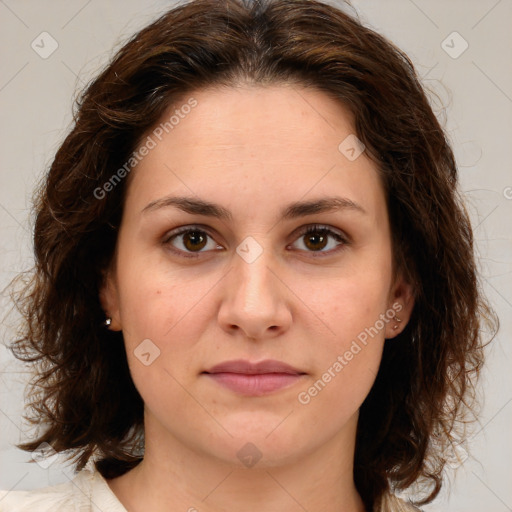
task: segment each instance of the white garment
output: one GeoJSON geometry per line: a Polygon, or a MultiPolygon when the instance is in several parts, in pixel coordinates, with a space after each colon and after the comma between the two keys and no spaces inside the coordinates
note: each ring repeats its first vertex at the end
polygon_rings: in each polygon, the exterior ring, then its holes
{"type": "Polygon", "coordinates": [[[100,473],[84,467],[70,482],[39,489],[27,491],[13,491],[0,490],[0,512],[127,512],[100,473]]]}
{"type": "MultiPolygon", "coordinates": [[[[88,465],[76,475],[74,479],[62,484],[29,491],[10,491],[0,490],[0,512],[128,512],[110,488],[105,480],[99,472],[88,465]]],[[[374,512],[415,512],[420,510],[392,495],[384,495],[381,503],[374,508],[374,512]]]]}

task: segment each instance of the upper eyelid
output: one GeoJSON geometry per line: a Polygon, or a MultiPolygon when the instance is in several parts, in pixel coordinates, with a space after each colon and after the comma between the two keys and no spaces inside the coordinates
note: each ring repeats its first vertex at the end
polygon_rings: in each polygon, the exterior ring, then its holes
{"type": "Polygon", "coordinates": [[[192,224],[190,225],[185,225],[174,229],[166,233],[163,238],[165,242],[165,240],[169,240],[174,237],[179,236],[191,231],[199,231],[205,233],[212,238],[214,238],[213,231],[212,229],[201,225],[192,224]]]}
{"type": "MultiPolygon", "coordinates": [[[[290,236],[300,237],[306,233],[308,229],[314,228],[320,230],[330,231],[329,236],[337,235],[346,242],[350,240],[350,237],[344,231],[326,224],[316,223],[311,223],[302,226],[294,230],[290,236]]],[[[215,239],[212,228],[199,224],[189,224],[191,225],[186,225],[173,229],[164,236],[164,241],[169,241],[175,237],[185,234],[191,231],[197,231],[204,232],[213,239],[215,239]]]]}

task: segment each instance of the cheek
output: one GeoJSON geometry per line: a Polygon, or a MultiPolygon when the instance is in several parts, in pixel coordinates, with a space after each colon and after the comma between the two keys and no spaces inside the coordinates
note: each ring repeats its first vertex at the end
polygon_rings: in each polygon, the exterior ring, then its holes
{"type": "Polygon", "coordinates": [[[304,408],[304,413],[313,417],[323,417],[327,414],[331,419],[333,432],[357,412],[372,387],[379,369],[384,344],[385,322],[382,318],[386,310],[387,291],[380,281],[354,275],[353,277],[338,281],[331,292],[314,295],[317,311],[322,311],[321,318],[326,327],[324,336],[317,335],[311,377],[300,391],[297,397],[298,408],[304,408]]]}
{"type": "Polygon", "coordinates": [[[130,333],[147,337],[151,335],[160,340],[169,336],[176,330],[180,328],[182,323],[190,322],[190,314],[195,318],[200,310],[200,304],[209,285],[209,280],[207,275],[199,282],[192,278],[183,270],[172,270],[156,261],[152,262],[148,260],[138,263],[136,257],[130,260],[125,258],[125,263],[118,268],[118,280],[121,284],[119,297],[123,328],[130,333]]]}
{"type": "MultiPolygon", "coordinates": [[[[375,326],[381,314],[385,313],[387,306],[390,281],[390,274],[389,269],[383,268],[380,272],[377,265],[370,270],[366,268],[359,272],[357,268],[351,268],[351,272],[344,272],[336,277],[314,282],[313,286],[311,280],[305,280],[293,290],[299,296],[306,297],[306,302],[311,311],[322,323],[322,332],[327,342],[327,346],[331,346],[341,350],[361,333],[375,326]]],[[[382,330],[383,325],[380,321],[377,326],[378,330],[382,330]]]]}
{"type": "MultiPolygon", "coordinates": [[[[346,272],[341,272],[335,280],[330,279],[328,283],[318,283],[313,287],[309,284],[308,304],[321,321],[321,331],[316,329],[317,350],[315,350],[313,383],[308,383],[309,387],[304,389],[304,400],[298,403],[307,403],[315,401],[318,407],[329,407],[329,403],[339,403],[338,413],[342,415],[353,413],[360,405],[371,388],[378,371],[382,355],[386,323],[390,321],[385,317],[390,281],[390,266],[382,260],[371,266],[358,267],[357,263],[346,272]]],[[[304,283],[304,294],[308,286],[304,283]]]]}
{"type": "Polygon", "coordinates": [[[119,279],[123,279],[124,285],[121,291],[120,310],[124,339],[131,376],[147,407],[152,411],[169,416],[175,408],[190,407],[190,397],[186,392],[194,378],[200,370],[199,363],[205,359],[197,342],[201,339],[201,331],[204,327],[204,296],[209,287],[208,280],[202,282],[202,286],[194,286],[178,272],[166,273],[159,267],[149,265],[143,268],[137,268],[133,263],[119,269],[119,279]]]}
{"type": "Polygon", "coordinates": [[[155,399],[170,402],[181,399],[180,390],[177,381],[187,386],[203,368],[204,362],[210,359],[205,352],[206,348],[201,342],[208,324],[212,322],[211,297],[208,293],[218,280],[218,276],[205,274],[200,279],[194,278],[185,270],[176,270],[168,271],[168,267],[156,264],[137,265],[135,257],[118,268],[119,282],[123,283],[120,295],[120,310],[123,334],[127,355],[134,382],[145,399],[156,394],[155,399]],[[165,389],[165,397],[161,396],[161,389],[165,389]]]}
{"type": "Polygon", "coordinates": [[[329,359],[329,363],[325,365],[322,372],[312,378],[307,386],[300,390],[296,398],[296,409],[306,422],[310,418],[315,418],[320,421],[324,430],[323,435],[335,435],[358,411],[372,387],[379,368],[383,344],[382,340],[375,339],[365,347],[361,345],[352,355],[350,361],[346,352],[329,359]]]}

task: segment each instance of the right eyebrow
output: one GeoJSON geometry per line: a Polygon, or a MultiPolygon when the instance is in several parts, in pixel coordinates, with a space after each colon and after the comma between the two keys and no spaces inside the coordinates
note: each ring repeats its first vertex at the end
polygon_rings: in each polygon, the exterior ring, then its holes
{"type": "Polygon", "coordinates": [[[141,212],[144,213],[154,211],[164,208],[173,206],[187,213],[217,218],[225,220],[231,220],[232,216],[231,212],[219,205],[203,200],[191,197],[179,196],[168,196],[163,198],[152,201],[141,212]]]}
{"type": "MultiPolygon", "coordinates": [[[[214,203],[193,197],[179,196],[168,196],[163,198],[152,201],[142,210],[142,213],[154,211],[167,207],[175,207],[187,213],[217,218],[224,220],[231,220],[232,216],[231,212],[225,208],[214,203]]],[[[337,196],[332,197],[326,197],[311,201],[295,202],[288,205],[281,211],[281,218],[287,220],[320,213],[343,210],[347,209],[357,211],[363,214],[367,213],[362,206],[350,199],[337,196]]]]}

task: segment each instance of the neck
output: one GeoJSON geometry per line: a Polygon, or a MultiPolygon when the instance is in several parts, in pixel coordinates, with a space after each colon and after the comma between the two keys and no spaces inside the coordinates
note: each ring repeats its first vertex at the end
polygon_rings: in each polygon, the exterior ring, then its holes
{"type": "Polygon", "coordinates": [[[217,512],[223,510],[234,510],[246,512],[257,510],[264,512],[277,510],[319,512],[364,512],[364,505],[354,485],[353,474],[354,441],[357,418],[347,424],[341,432],[327,443],[307,453],[288,458],[285,462],[264,456],[252,468],[219,459],[193,449],[162,430],[162,426],[146,417],[145,435],[146,441],[144,460],[132,470],[118,478],[109,481],[110,487],[129,512],[141,512],[147,510],[162,512],[186,511],[191,512],[217,512]]]}

